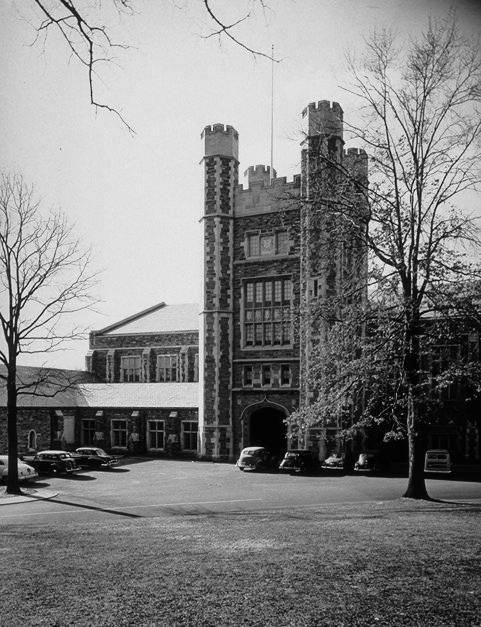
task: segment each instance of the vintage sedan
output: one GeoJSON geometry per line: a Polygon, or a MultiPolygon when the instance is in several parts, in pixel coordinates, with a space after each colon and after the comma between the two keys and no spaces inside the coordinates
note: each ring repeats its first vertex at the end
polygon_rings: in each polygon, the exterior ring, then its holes
{"type": "Polygon", "coordinates": [[[283,472],[298,473],[303,473],[314,472],[318,470],[319,464],[312,451],[304,449],[294,449],[286,452],[283,459],[280,464],[279,470],[283,472]]]}
{"type": "Polygon", "coordinates": [[[45,450],[37,453],[31,462],[32,466],[41,474],[71,474],[79,471],[80,469],[71,453],[60,450],[45,450]]]}
{"type": "Polygon", "coordinates": [[[248,470],[256,471],[261,470],[275,469],[276,463],[275,457],[266,448],[258,446],[252,446],[243,449],[240,454],[238,461],[237,459],[236,465],[241,471],[248,470]]]}
{"type": "Polygon", "coordinates": [[[344,459],[336,453],[333,453],[323,461],[322,466],[323,470],[329,470],[344,471],[344,459]]]}
{"type": "Polygon", "coordinates": [[[76,449],[72,456],[80,466],[98,469],[103,469],[110,468],[114,465],[118,464],[119,461],[117,457],[107,454],[103,449],[96,447],[81,447],[76,449]]]}
{"type": "Polygon", "coordinates": [[[354,468],[355,472],[375,472],[378,468],[378,461],[376,455],[373,453],[361,453],[355,463],[354,468]]]}
{"type": "MultiPolygon", "coordinates": [[[[38,478],[38,473],[33,467],[19,459],[17,460],[18,474],[19,481],[29,481],[34,480],[38,478]]],[[[0,455],[0,479],[5,482],[7,481],[8,477],[8,455],[0,455]]]]}

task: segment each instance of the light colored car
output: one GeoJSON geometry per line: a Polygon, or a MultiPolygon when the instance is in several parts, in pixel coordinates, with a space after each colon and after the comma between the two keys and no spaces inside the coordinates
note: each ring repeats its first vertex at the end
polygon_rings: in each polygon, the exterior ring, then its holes
{"type": "MultiPolygon", "coordinates": [[[[18,472],[18,477],[20,481],[29,481],[34,480],[38,478],[38,472],[32,467],[19,459],[17,460],[18,472]]],[[[8,455],[0,455],[0,476],[2,481],[6,482],[8,477],[8,455]]]]}
{"type": "Polygon", "coordinates": [[[426,451],[425,456],[425,462],[424,471],[427,473],[451,473],[452,468],[451,465],[451,461],[449,451],[444,449],[431,449],[426,451]]]}
{"type": "Polygon", "coordinates": [[[276,466],[276,460],[268,450],[263,447],[257,446],[252,446],[243,449],[240,454],[239,458],[236,463],[237,467],[242,471],[246,470],[250,470],[254,471],[259,470],[265,470],[273,468],[276,466]]]}
{"type": "Polygon", "coordinates": [[[332,453],[330,456],[325,459],[322,463],[322,468],[326,470],[337,470],[341,471],[344,470],[344,459],[336,453],[332,453]]]}

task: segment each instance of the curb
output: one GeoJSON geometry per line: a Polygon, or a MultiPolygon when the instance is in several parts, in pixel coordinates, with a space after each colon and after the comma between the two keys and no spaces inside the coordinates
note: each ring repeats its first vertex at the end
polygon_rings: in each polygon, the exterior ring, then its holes
{"type": "Polygon", "coordinates": [[[40,489],[37,490],[31,489],[28,494],[16,495],[11,495],[0,494],[0,506],[27,502],[41,500],[46,500],[51,499],[57,496],[58,492],[40,489]]]}

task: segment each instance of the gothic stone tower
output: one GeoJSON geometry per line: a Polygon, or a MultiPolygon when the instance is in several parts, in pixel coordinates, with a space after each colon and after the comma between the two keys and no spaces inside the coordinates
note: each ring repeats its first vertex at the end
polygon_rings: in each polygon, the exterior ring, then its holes
{"type": "Polygon", "coordinates": [[[203,326],[201,330],[202,372],[199,424],[201,456],[215,459],[232,457],[232,421],[231,416],[233,305],[232,292],[234,193],[238,180],[238,135],[234,128],[220,124],[205,127],[202,136],[205,142],[204,170],[205,174],[204,229],[204,289],[203,326]]]}
{"type": "MultiPolygon", "coordinates": [[[[205,177],[204,234],[204,300],[201,345],[200,454],[204,458],[234,460],[242,447],[250,445],[265,446],[280,454],[291,444],[284,420],[300,403],[309,401],[309,393],[306,385],[312,336],[317,333],[310,317],[309,301],[338,288],[343,260],[328,237],[329,224],[324,220],[315,220],[307,208],[319,183],[319,156],[323,150],[329,150],[341,164],[351,161],[363,172],[367,170],[365,155],[343,150],[342,127],[342,110],[339,104],[322,101],[308,106],[304,113],[308,128],[302,154],[302,173],[289,182],[263,165],[251,166],[245,172],[247,186],[238,185],[238,134],[232,127],[219,124],[206,127],[202,135],[205,142],[204,173],[205,177]]],[[[323,451],[322,433],[311,433],[301,445],[323,451]]]]}

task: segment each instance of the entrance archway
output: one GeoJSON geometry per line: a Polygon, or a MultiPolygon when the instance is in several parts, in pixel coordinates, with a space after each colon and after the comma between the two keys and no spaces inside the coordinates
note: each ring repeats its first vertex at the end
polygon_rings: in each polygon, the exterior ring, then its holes
{"type": "Polygon", "coordinates": [[[263,406],[251,412],[249,419],[249,446],[264,446],[277,456],[283,455],[287,448],[287,428],[284,422],[285,414],[281,409],[271,406],[263,406]]]}

